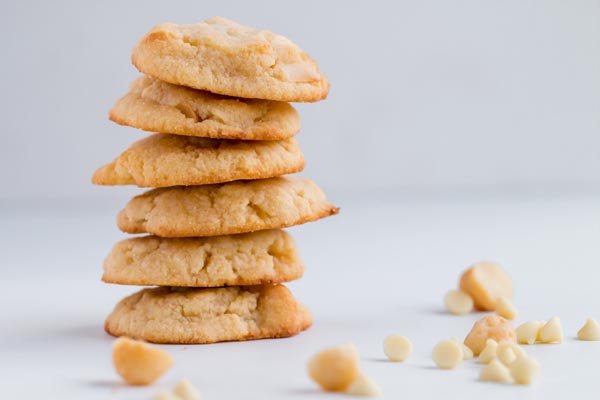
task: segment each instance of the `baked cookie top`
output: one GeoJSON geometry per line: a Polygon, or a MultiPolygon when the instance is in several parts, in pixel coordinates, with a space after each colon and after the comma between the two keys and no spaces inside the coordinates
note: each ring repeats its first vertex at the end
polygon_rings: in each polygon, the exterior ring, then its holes
{"type": "Polygon", "coordinates": [[[289,103],[267,100],[235,98],[170,84],[144,75],[135,80],[131,85],[127,94],[120,98],[110,111],[109,118],[115,122],[147,131],[221,139],[260,140],[278,140],[292,137],[300,130],[301,124],[299,115],[289,103]]]}
{"type": "Polygon", "coordinates": [[[158,24],[138,42],[132,52],[132,63],[143,73],[169,83],[200,89],[229,96],[298,102],[313,102],[326,98],[329,88],[329,82],[319,70],[315,61],[290,40],[271,31],[254,29],[221,17],[215,17],[199,23],[183,25],[170,23],[158,24]]]}
{"type": "Polygon", "coordinates": [[[112,162],[100,168],[93,175],[92,182],[101,185],[136,185],[140,187],[164,187],[180,185],[204,185],[244,179],[261,179],[299,172],[304,168],[304,157],[295,138],[276,141],[239,141],[211,139],[167,134],[155,134],[136,142],[112,162]]]}
{"type": "Polygon", "coordinates": [[[318,186],[310,180],[297,178],[279,177],[270,179],[230,182],[225,184],[154,189],[133,198],[119,214],[117,218],[118,227],[126,233],[149,233],[163,237],[195,237],[224,235],[287,227],[304,223],[337,214],[339,209],[332,205],[318,186]]]}
{"type": "Polygon", "coordinates": [[[244,286],[198,289],[161,287],[141,290],[118,303],[105,322],[105,330],[115,336],[124,336],[156,343],[197,344],[227,341],[235,341],[292,336],[311,326],[312,318],[309,310],[295,299],[288,289],[282,285],[244,286]]]}
{"type": "Polygon", "coordinates": [[[129,285],[195,287],[242,286],[285,282],[301,278],[304,270],[295,242],[289,234],[281,230],[266,230],[245,234],[219,236],[204,238],[162,238],[155,236],[148,236],[132,238],[118,242],[104,261],[103,282],[129,285]]]}

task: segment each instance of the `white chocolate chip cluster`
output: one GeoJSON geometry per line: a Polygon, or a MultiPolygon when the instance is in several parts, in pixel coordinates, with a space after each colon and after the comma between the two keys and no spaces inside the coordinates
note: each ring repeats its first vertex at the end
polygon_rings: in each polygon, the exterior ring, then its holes
{"type": "Polygon", "coordinates": [[[519,326],[516,331],[517,339],[518,343],[523,344],[532,345],[530,344],[541,343],[547,344],[554,343],[562,343],[564,335],[561,321],[559,317],[556,316],[551,318],[548,322],[540,321],[535,321],[537,320],[527,322],[519,326]]]}
{"type": "Polygon", "coordinates": [[[499,344],[490,338],[487,345],[480,355],[479,362],[486,365],[482,370],[479,377],[481,381],[501,383],[531,384],[539,375],[540,371],[539,362],[526,354],[525,351],[513,342],[507,341],[501,341],[499,344]]]}
{"type": "Polygon", "coordinates": [[[200,400],[201,397],[198,391],[189,380],[183,379],[171,390],[164,390],[158,393],[152,400],[200,400]]]}

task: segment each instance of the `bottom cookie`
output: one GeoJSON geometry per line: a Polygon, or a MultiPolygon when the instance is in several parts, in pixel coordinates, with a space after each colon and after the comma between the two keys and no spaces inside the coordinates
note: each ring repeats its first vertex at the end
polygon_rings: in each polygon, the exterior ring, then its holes
{"type": "Polygon", "coordinates": [[[260,286],[209,288],[179,288],[161,287],[144,289],[121,300],[105,321],[105,331],[115,336],[124,336],[156,343],[196,344],[284,337],[292,336],[311,326],[312,318],[308,309],[294,299],[290,291],[283,285],[264,285],[260,286]]]}

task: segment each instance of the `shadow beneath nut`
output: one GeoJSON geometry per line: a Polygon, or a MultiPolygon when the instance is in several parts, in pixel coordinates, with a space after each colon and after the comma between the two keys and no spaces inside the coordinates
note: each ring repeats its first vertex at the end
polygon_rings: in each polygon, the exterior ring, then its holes
{"type": "Polygon", "coordinates": [[[319,395],[323,393],[322,391],[316,388],[295,388],[287,391],[286,392],[287,395],[296,396],[302,396],[319,395]]]}
{"type": "MultiPolygon", "coordinates": [[[[396,362],[393,362],[386,358],[382,357],[363,357],[362,360],[369,362],[375,362],[388,363],[392,363],[396,364],[396,362]]],[[[401,362],[397,362],[397,364],[402,364],[401,362]]]]}
{"type": "Polygon", "coordinates": [[[82,382],[82,385],[95,388],[110,389],[116,389],[130,387],[123,382],[118,380],[104,379],[99,379],[97,380],[93,380],[82,382]]]}
{"type": "Polygon", "coordinates": [[[436,371],[442,370],[436,366],[432,365],[415,365],[416,368],[427,370],[438,370],[436,371]]]}

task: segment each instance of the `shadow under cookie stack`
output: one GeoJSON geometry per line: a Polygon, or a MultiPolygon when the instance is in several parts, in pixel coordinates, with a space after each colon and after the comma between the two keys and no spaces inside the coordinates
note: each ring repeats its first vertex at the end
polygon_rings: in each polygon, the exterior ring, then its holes
{"type": "Polygon", "coordinates": [[[319,187],[310,180],[281,176],[301,171],[305,160],[294,137],[300,128],[300,118],[289,102],[314,102],[327,97],[329,84],[310,57],[288,39],[265,30],[256,30],[219,17],[192,25],[161,24],[152,29],[133,49],[132,62],[144,75],[133,82],[128,93],[118,100],[110,112],[110,119],[120,124],[156,133],[136,142],[113,161],[94,172],[93,183],[101,185],[134,185],[154,188],[132,199],[116,218],[120,229],[131,234],[147,234],[118,242],[105,260],[103,279],[107,283],[150,286],[120,301],[105,321],[107,333],[159,343],[206,343],[292,336],[312,325],[311,313],[281,283],[301,278],[304,269],[293,238],[281,229],[336,214],[339,210],[330,204],[319,187]]]}

